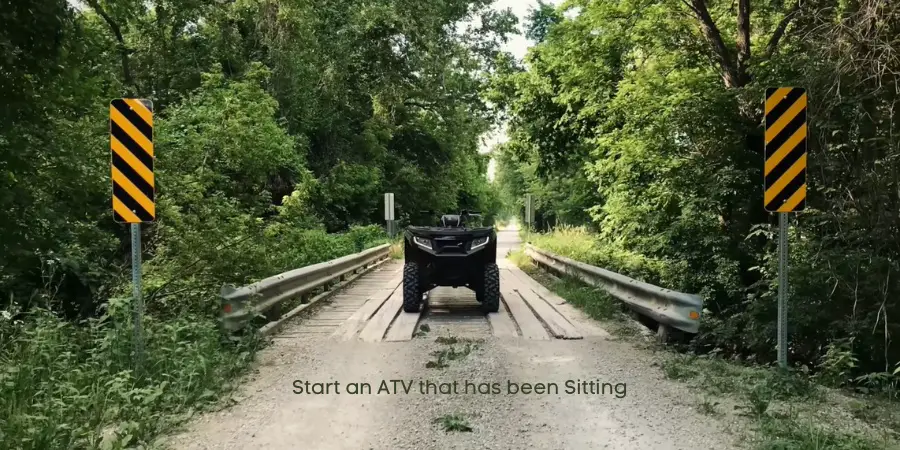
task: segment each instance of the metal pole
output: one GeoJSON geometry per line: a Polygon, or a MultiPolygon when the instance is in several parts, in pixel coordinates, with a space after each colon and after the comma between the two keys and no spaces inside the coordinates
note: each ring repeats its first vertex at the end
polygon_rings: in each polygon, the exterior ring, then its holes
{"type": "Polygon", "coordinates": [[[142,297],[141,280],[141,248],[140,227],[140,223],[131,223],[132,270],[133,292],[134,301],[132,311],[133,315],[134,337],[135,363],[137,372],[141,371],[144,355],[144,346],[142,324],[142,319],[144,308],[142,297]]]}
{"type": "Polygon", "coordinates": [[[778,346],[777,356],[779,366],[783,369],[787,368],[787,308],[788,286],[788,237],[789,217],[787,212],[779,212],[779,240],[778,249],[779,253],[778,296],[777,342],[778,346]]]}

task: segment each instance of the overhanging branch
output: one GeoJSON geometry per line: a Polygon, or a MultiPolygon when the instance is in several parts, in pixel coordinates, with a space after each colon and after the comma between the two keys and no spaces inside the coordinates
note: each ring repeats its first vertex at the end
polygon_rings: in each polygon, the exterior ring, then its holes
{"type": "Polygon", "coordinates": [[[102,8],[97,0],[86,0],[89,5],[100,15],[107,24],[115,36],[118,44],[123,72],[124,83],[128,87],[136,90],[136,86],[132,77],[130,69],[130,63],[129,56],[131,52],[127,47],[125,43],[121,28],[106,11],[102,8]]]}
{"type": "Polygon", "coordinates": [[[785,15],[779,23],[771,36],[766,48],[765,57],[770,58],[776,51],[781,38],[782,38],[791,22],[798,14],[802,4],[802,0],[796,0],[790,11],[785,15]]]}
{"type": "MultiPolygon", "coordinates": [[[[740,85],[740,78],[738,69],[732,60],[731,53],[723,41],[720,32],[712,18],[708,10],[705,0],[690,0],[689,7],[698,18],[701,31],[711,45],[713,53],[722,71],[724,80],[727,87],[736,87],[740,85]]],[[[749,54],[749,38],[747,48],[749,54]]],[[[740,0],[743,2],[749,0],[740,0]]],[[[747,28],[749,31],[749,23],[747,28]]]]}

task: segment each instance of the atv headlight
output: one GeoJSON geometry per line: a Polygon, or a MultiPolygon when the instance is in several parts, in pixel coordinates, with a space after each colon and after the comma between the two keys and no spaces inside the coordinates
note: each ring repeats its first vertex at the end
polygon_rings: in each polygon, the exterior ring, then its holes
{"type": "Polygon", "coordinates": [[[485,237],[480,237],[473,240],[472,242],[471,249],[473,249],[481,247],[485,245],[489,242],[489,236],[483,236],[485,237]]]}
{"type": "Polygon", "coordinates": [[[416,236],[414,236],[413,239],[416,244],[426,248],[430,250],[432,249],[432,246],[430,240],[416,236]]]}

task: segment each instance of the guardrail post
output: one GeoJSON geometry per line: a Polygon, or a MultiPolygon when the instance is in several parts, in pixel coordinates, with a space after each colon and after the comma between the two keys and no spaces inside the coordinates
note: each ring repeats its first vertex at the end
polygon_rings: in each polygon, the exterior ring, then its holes
{"type": "Polygon", "coordinates": [[[281,311],[281,304],[276,304],[263,313],[264,317],[269,321],[274,321],[280,318],[282,314],[281,311]]]}
{"type": "Polygon", "coordinates": [[[657,341],[660,343],[665,344],[668,340],[670,330],[668,326],[664,324],[660,323],[657,330],[657,341]]]}

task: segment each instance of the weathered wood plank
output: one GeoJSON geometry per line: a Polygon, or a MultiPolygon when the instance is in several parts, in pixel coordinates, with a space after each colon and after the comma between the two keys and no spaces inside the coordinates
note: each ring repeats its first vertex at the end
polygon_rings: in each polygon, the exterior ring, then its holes
{"type": "MultiPolygon", "coordinates": [[[[519,294],[514,290],[507,287],[501,279],[501,293],[506,305],[515,321],[518,325],[523,337],[527,339],[538,340],[550,340],[549,336],[539,320],[532,312],[519,294]]],[[[501,278],[503,277],[501,270],[501,278]]]]}
{"type": "Polygon", "coordinates": [[[507,289],[513,289],[518,293],[537,315],[540,320],[546,325],[550,332],[555,338],[562,339],[582,339],[583,337],[579,331],[563,316],[527,285],[507,271],[507,276],[500,281],[507,284],[507,289]]]}
{"type": "Polygon", "coordinates": [[[349,318],[340,325],[336,331],[332,334],[332,338],[347,341],[353,339],[358,331],[362,329],[366,324],[398,287],[402,281],[402,275],[396,275],[387,283],[383,284],[381,288],[374,294],[370,295],[368,300],[349,318]]]}
{"type": "Polygon", "coordinates": [[[397,315],[401,308],[402,304],[402,290],[396,289],[391,295],[382,307],[366,324],[359,335],[360,340],[367,342],[378,342],[382,341],[391,323],[397,315]]]}
{"type": "Polygon", "coordinates": [[[503,302],[501,302],[497,313],[487,313],[487,319],[491,327],[492,335],[496,337],[518,337],[519,335],[515,324],[510,316],[510,314],[503,302]]]}
{"type": "Polygon", "coordinates": [[[510,263],[509,272],[527,285],[573,325],[584,336],[610,337],[610,334],[589,317],[581,310],[572,305],[565,299],[554,293],[514,265],[510,263]]]}
{"type": "Polygon", "coordinates": [[[401,341],[407,341],[411,340],[422,315],[424,308],[419,311],[421,312],[414,313],[400,312],[393,324],[388,330],[387,334],[384,340],[392,342],[401,341]]]}

